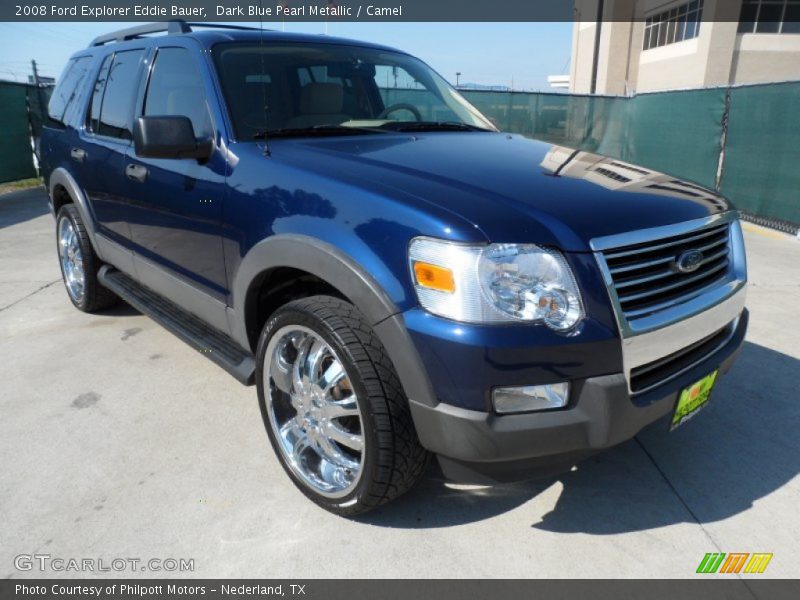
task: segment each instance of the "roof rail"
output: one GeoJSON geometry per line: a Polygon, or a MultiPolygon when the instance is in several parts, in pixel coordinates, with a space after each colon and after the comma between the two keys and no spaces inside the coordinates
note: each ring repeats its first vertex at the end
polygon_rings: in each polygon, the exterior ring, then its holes
{"type": "Polygon", "coordinates": [[[100,46],[110,42],[121,42],[130,40],[154,33],[182,34],[191,32],[194,28],[211,28],[245,30],[259,30],[259,28],[243,26],[195,22],[190,23],[182,20],[172,20],[164,22],[156,22],[134,27],[123,29],[99,36],[92,40],[90,47],[100,46]]]}
{"type": "MultiPolygon", "coordinates": [[[[185,24],[193,28],[202,28],[225,29],[255,31],[260,31],[262,28],[249,26],[233,25],[213,23],[197,22],[189,22],[185,24]]],[[[264,31],[270,31],[265,29],[264,31]]]]}
{"type": "Polygon", "coordinates": [[[131,40],[148,34],[166,32],[169,34],[177,34],[190,32],[191,28],[187,23],[181,20],[172,20],[174,21],[152,23],[120,30],[99,36],[92,40],[89,47],[100,46],[112,41],[121,42],[131,40]]]}

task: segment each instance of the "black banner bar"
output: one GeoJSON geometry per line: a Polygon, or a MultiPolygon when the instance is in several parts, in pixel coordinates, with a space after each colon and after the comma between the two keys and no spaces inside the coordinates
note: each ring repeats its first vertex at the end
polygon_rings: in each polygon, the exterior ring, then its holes
{"type": "Polygon", "coordinates": [[[184,579],[116,580],[91,579],[73,580],[7,580],[0,582],[0,597],[4,600],[195,600],[228,600],[235,598],[266,600],[274,598],[297,600],[457,600],[489,599],[496,600],[546,599],[593,600],[678,600],[794,600],[800,596],[800,580],[771,580],[754,577],[723,579],[706,579],[699,575],[696,580],[352,580],[188,580],[184,579]]]}
{"type": "MultiPolygon", "coordinates": [[[[688,1],[672,4],[661,2],[634,2],[630,0],[548,0],[151,0],[4,0],[0,4],[0,21],[54,22],[63,21],[101,22],[116,21],[159,21],[179,19],[198,22],[262,21],[266,23],[344,21],[381,22],[502,22],[643,21],[648,19],[681,22],[689,18],[704,22],[736,22],[748,19],[737,3],[688,1]]],[[[759,15],[759,22],[774,21],[791,21],[796,16],[778,12],[759,15]]]]}
{"type": "Polygon", "coordinates": [[[205,22],[245,21],[286,22],[362,21],[436,22],[573,21],[573,0],[395,0],[198,0],[134,2],[126,0],[50,0],[41,2],[4,0],[0,5],[0,21],[152,21],[176,19],[205,22]]]}

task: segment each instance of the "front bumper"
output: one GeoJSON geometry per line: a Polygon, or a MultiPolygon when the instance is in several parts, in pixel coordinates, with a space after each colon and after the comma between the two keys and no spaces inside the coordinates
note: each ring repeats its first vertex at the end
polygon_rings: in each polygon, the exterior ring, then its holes
{"type": "Polygon", "coordinates": [[[419,438],[423,446],[438,455],[445,474],[454,479],[479,483],[519,479],[528,475],[560,470],[599,450],[613,446],[629,439],[647,425],[673,412],[680,391],[717,368],[723,373],[729,370],[742,346],[748,322],[748,312],[743,310],[728,341],[680,375],[645,393],[632,396],[629,391],[628,380],[622,372],[574,381],[569,408],[535,413],[500,416],[490,412],[471,410],[444,403],[433,406],[410,400],[410,406],[419,438]]]}

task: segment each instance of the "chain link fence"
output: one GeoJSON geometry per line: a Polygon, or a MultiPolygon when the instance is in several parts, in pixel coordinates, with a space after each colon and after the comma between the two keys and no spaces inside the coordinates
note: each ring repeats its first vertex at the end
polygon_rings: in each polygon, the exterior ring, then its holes
{"type": "Polygon", "coordinates": [[[38,143],[46,113],[46,108],[52,88],[47,86],[39,87],[34,85],[12,82],[0,81],[0,154],[0,183],[35,177],[37,173],[35,158],[38,154],[38,143]]]}

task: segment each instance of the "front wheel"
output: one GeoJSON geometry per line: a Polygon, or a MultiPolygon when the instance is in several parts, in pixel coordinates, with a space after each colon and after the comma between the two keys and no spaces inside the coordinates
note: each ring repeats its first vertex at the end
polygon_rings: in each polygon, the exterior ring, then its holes
{"type": "Polygon", "coordinates": [[[370,510],[395,498],[411,488],[424,471],[428,456],[419,443],[401,385],[382,345],[357,309],[347,302],[328,296],[316,296],[289,303],[274,313],[262,331],[257,352],[257,387],[262,414],[270,441],[282,465],[297,487],[314,502],[337,515],[350,516],[370,510]]]}
{"type": "Polygon", "coordinates": [[[101,263],[94,251],[79,213],[74,204],[66,204],[59,210],[56,221],[57,247],[62,276],[68,295],[74,306],[83,312],[91,312],[110,307],[118,301],[118,297],[109,290],[101,285],[97,276],[101,263]]]}

